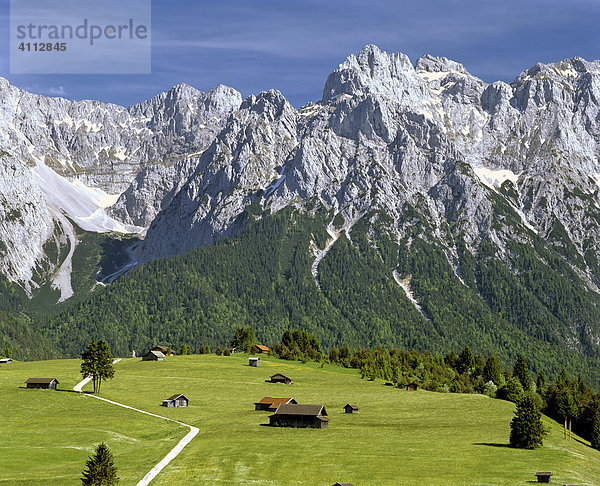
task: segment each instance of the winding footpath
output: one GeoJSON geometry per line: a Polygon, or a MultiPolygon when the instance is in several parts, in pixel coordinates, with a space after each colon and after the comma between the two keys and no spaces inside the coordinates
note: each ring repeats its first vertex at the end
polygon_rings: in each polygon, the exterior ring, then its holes
{"type": "MultiPolygon", "coordinates": [[[[146,486],[168,465],[199,432],[198,428],[173,419],[162,416],[142,410],[104,398],[90,394],[84,395],[90,397],[115,405],[154,417],[176,423],[189,428],[190,430],[167,455],[146,474],[137,484],[137,486],[146,486]]],[[[82,387],[89,382],[92,378],[86,378],[73,387],[73,391],[83,393],[82,387]]],[[[113,364],[118,363],[121,359],[116,359],[113,364]]]]}

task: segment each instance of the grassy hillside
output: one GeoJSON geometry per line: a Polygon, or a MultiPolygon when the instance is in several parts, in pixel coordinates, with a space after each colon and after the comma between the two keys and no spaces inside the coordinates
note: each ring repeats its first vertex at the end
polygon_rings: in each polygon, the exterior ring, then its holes
{"type": "MultiPolygon", "coordinates": [[[[247,366],[247,355],[222,356],[206,355],[169,358],[158,363],[127,359],[117,364],[115,378],[104,386],[102,396],[199,427],[200,433],[158,477],[155,484],[250,484],[330,485],[337,481],[350,481],[356,485],[407,484],[526,484],[534,479],[535,470],[553,470],[553,483],[592,484],[600,475],[600,454],[576,438],[570,443],[563,440],[561,426],[546,419],[550,432],[542,448],[534,451],[516,450],[506,447],[514,404],[481,396],[404,391],[384,386],[381,381],[361,381],[357,372],[330,365],[282,361],[264,356],[258,369],[247,366]],[[302,403],[323,403],[327,409],[331,422],[327,430],[265,428],[269,413],[253,411],[253,403],[264,396],[292,396],[302,403]],[[167,409],[159,406],[161,400],[179,391],[191,398],[189,409],[167,409]],[[265,383],[266,378],[279,371],[295,379],[291,386],[265,383]],[[350,401],[362,409],[358,415],[344,415],[341,407],[350,401]]],[[[104,439],[113,451],[123,485],[135,484],[188,430],[183,427],[73,393],[20,389],[27,376],[57,376],[63,388],[70,388],[79,380],[77,360],[13,363],[0,367],[0,392],[6,417],[0,442],[0,484],[76,484],[81,470],[94,444],[104,439]]]]}

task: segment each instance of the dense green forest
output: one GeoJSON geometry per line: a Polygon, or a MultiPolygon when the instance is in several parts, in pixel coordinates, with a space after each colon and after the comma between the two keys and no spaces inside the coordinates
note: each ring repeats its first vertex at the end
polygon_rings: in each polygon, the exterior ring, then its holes
{"type": "Polygon", "coordinates": [[[2,307],[10,317],[1,320],[4,331],[0,343],[22,350],[18,357],[77,356],[91,340],[105,338],[116,355],[127,356],[135,349],[138,354],[159,343],[178,349],[184,342],[196,353],[202,346],[223,347],[237,327],[252,326],[260,343],[275,343],[286,329],[303,329],[315,334],[326,351],[335,346],[418,349],[440,354],[469,346],[478,354],[494,353],[506,366],[519,354],[526,356],[534,373],[543,368],[550,377],[556,377],[563,367],[573,375],[581,373],[589,383],[599,386],[598,347],[589,342],[585,329],[595,329],[600,321],[597,295],[587,289],[568,263],[534,235],[534,246],[514,242],[508,261],[500,258],[493,243],[483,241],[474,256],[459,237],[455,242],[459,258],[458,273],[448,262],[448,256],[422,221],[409,221],[421,216],[409,207],[403,212],[406,238],[398,242],[386,235],[387,215],[374,211],[356,222],[349,233],[343,232],[319,264],[317,285],[310,269],[315,258],[310,247],[324,248],[329,236],[325,230],[328,223],[339,229],[345,222],[327,211],[312,209],[312,213],[289,208],[273,214],[261,214],[250,206],[246,212],[248,223],[242,233],[176,257],[156,260],[135,269],[108,287],[93,290],[89,298],[68,301],[50,311],[28,309],[23,297],[2,287],[2,307]],[[423,312],[418,310],[394,279],[393,272],[407,280],[423,312]]]}

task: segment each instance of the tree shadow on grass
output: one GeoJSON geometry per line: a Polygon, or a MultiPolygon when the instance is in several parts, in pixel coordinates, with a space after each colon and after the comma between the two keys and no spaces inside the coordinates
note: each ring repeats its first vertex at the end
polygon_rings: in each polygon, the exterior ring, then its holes
{"type": "Polygon", "coordinates": [[[498,443],[489,443],[479,442],[477,443],[473,443],[473,445],[478,445],[492,447],[504,448],[508,448],[512,447],[508,444],[498,443]]]}

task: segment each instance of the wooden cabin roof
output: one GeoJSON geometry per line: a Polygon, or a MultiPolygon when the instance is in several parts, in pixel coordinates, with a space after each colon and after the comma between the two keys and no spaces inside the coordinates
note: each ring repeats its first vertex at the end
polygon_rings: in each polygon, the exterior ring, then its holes
{"type": "Polygon", "coordinates": [[[58,385],[59,381],[55,378],[29,378],[24,382],[27,383],[44,384],[48,384],[53,382],[54,380],[58,385]]]}
{"type": "Polygon", "coordinates": [[[265,397],[256,403],[264,404],[268,404],[271,408],[275,410],[279,405],[283,404],[287,404],[291,402],[297,403],[293,397],[265,397]]]}
{"type": "Polygon", "coordinates": [[[171,348],[167,346],[158,345],[154,347],[153,350],[158,350],[166,354],[167,352],[171,351],[171,348]]]}
{"type": "Polygon", "coordinates": [[[349,407],[355,410],[359,410],[359,407],[357,405],[351,404],[347,403],[349,404],[347,404],[342,408],[347,408],[349,407]]]}
{"type": "Polygon", "coordinates": [[[273,375],[272,374],[271,379],[276,378],[282,378],[290,380],[292,379],[280,373],[277,373],[273,375]]]}
{"type": "Polygon", "coordinates": [[[147,354],[147,355],[151,354],[159,358],[163,358],[166,356],[160,351],[150,350],[147,354]]]}
{"type": "Polygon", "coordinates": [[[176,400],[182,398],[189,402],[189,398],[182,394],[175,394],[163,401],[169,401],[176,400]]]}
{"type": "Polygon", "coordinates": [[[268,347],[263,345],[259,345],[257,344],[256,346],[259,350],[264,351],[269,351],[269,348],[268,347]]]}
{"type": "Polygon", "coordinates": [[[323,405],[297,404],[280,404],[275,413],[277,415],[292,415],[315,416],[327,416],[327,413],[323,405]]]}

